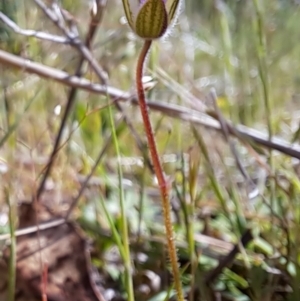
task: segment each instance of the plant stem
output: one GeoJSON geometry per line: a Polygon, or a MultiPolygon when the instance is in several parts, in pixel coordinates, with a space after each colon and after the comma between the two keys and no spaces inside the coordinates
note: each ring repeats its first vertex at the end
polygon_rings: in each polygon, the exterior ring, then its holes
{"type": "Polygon", "coordinates": [[[150,119],[148,112],[148,108],[146,103],[144,90],[142,81],[143,73],[143,69],[147,54],[150,49],[152,41],[150,40],[145,41],[142,49],[137,63],[136,78],[137,93],[145,130],[148,142],[148,145],[154,169],[158,182],[161,194],[163,211],[165,227],[167,239],[167,243],[168,251],[171,263],[173,276],[174,278],[174,283],[178,298],[179,301],[184,301],[181,283],[177,257],[176,248],[174,242],[174,236],[172,224],[171,219],[171,210],[169,198],[169,185],[166,180],[163,172],[157,149],[151,124],[150,119]]]}

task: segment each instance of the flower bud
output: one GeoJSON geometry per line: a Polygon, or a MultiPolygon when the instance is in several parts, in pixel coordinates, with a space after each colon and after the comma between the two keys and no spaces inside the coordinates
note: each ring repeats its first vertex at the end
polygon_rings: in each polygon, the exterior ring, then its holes
{"type": "Polygon", "coordinates": [[[127,20],[131,28],[135,33],[138,36],[144,39],[149,40],[157,39],[163,36],[166,32],[172,22],[174,21],[180,0],[122,0],[127,20]]]}

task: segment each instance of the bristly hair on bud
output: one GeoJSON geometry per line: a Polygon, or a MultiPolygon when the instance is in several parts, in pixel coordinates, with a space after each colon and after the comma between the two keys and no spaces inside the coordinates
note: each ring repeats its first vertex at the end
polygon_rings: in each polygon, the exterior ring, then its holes
{"type": "Polygon", "coordinates": [[[166,33],[168,29],[174,22],[176,18],[179,7],[180,0],[122,0],[125,13],[128,22],[131,28],[137,36],[146,40],[152,40],[160,38],[166,33]]]}

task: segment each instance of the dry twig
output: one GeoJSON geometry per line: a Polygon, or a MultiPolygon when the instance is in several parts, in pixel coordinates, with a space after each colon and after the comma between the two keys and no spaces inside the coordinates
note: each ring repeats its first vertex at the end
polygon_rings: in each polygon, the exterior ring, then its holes
{"type": "MultiPolygon", "coordinates": [[[[110,86],[105,87],[105,86],[99,84],[93,83],[86,79],[73,76],[63,71],[40,64],[11,54],[0,49],[0,64],[2,64],[17,68],[29,73],[33,73],[45,78],[49,78],[66,85],[94,93],[98,94],[107,95],[117,101],[131,101],[134,105],[138,105],[136,97],[130,93],[110,86]]],[[[227,127],[230,135],[235,136],[240,139],[245,139],[251,141],[269,149],[273,149],[291,157],[300,159],[300,144],[291,144],[282,139],[274,137],[269,141],[268,135],[254,129],[241,125],[235,125],[234,128],[229,121],[226,121],[227,127]]],[[[201,112],[177,105],[166,103],[162,101],[158,101],[154,102],[148,101],[148,105],[152,110],[160,112],[168,116],[194,123],[196,125],[201,125],[214,130],[221,131],[221,128],[216,116],[210,113],[201,112]]]]}
{"type": "Polygon", "coordinates": [[[20,28],[18,25],[9,18],[2,12],[0,10],[0,20],[16,33],[25,36],[30,37],[34,37],[43,40],[64,44],[71,44],[73,41],[63,36],[60,36],[51,34],[44,32],[33,30],[20,28]]]}

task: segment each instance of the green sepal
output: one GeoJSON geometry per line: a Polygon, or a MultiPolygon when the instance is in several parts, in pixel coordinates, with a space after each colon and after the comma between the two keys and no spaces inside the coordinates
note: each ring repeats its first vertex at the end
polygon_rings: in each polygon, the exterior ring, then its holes
{"type": "Polygon", "coordinates": [[[133,15],[130,7],[129,0],[122,0],[125,13],[127,21],[128,21],[128,23],[132,29],[133,30],[134,30],[133,17],[133,15]]]}
{"type": "Polygon", "coordinates": [[[172,1],[168,0],[166,5],[167,5],[168,18],[168,22],[169,26],[170,24],[174,18],[178,9],[178,6],[180,2],[180,0],[174,0],[172,1]],[[170,2],[170,7],[168,7],[168,5],[170,2]]]}

